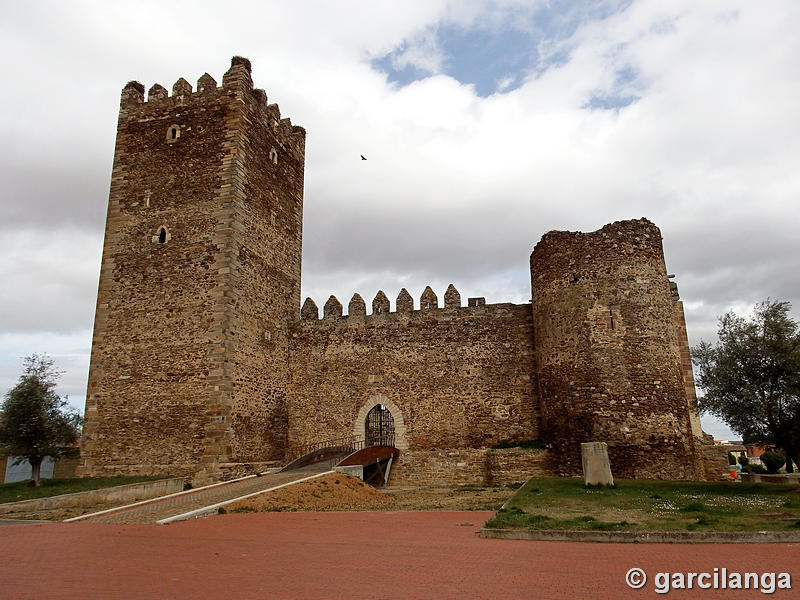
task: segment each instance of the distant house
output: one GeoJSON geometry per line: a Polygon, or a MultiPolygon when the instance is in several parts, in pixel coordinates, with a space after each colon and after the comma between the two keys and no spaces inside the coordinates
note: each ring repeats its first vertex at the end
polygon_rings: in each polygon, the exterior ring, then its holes
{"type": "Polygon", "coordinates": [[[741,456],[748,456],[747,448],[742,442],[741,440],[714,440],[715,445],[722,446],[725,450],[727,452],[733,455],[737,459],[741,456]]]}
{"type": "Polygon", "coordinates": [[[748,458],[750,464],[763,464],[760,457],[767,451],[776,451],[775,447],[771,445],[762,445],[753,443],[745,444],[740,440],[714,440],[715,445],[723,446],[726,451],[734,455],[737,459],[743,455],[748,458]]]}

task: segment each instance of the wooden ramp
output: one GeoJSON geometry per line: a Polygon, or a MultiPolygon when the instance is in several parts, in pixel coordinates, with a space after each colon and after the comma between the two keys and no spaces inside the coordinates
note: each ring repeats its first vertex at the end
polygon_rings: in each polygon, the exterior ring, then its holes
{"type": "Polygon", "coordinates": [[[363,467],[362,477],[365,482],[376,487],[381,486],[385,486],[388,480],[392,463],[397,453],[395,446],[381,445],[373,445],[356,450],[338,463],[336,467],[359,466],[363,467]]]}

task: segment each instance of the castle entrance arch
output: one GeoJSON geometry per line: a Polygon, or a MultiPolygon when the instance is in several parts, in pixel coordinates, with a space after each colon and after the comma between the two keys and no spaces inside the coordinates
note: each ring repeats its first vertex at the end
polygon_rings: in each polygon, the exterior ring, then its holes
{"type": "Polygon", "coordinates": [[[393,446],[399,450],[408,450],[408,443],[406,437],[406,426],[403,414],[398,405],[389,398],[383,394],[373,394],[362,405],[356,416],[353,425],[353,433],[357,438],[364,439],[367,445],[376,445],[380,443],[393,446]]]}
{"type": "Polygon", "coordinates": [[[393,418],[390,411],[382,404],[377,404],[368,412],[365,423],[365,446],[372,446],[379,445],[386,446],[394,446],[395,431],[393,418]]]}

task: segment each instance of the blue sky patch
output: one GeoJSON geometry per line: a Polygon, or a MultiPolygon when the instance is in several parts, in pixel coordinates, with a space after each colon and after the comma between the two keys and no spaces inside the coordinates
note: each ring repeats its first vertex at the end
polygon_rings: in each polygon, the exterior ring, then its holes
{"type": "Polygon", "coordinates": [[[598,91],[593,94],[582,108],[609,110],[618,110],[627,106],[638,100],[641,97],[634,92],[634,84],[638,74],[636,70],[631,67],[627,67],[618,70],[611,90],[605,91],[598,91]]]}
{"type": "Polygon", "coordinates": [[[606,110],[618,110],[627,106],[639,99],[639,97],[634,95],[622,96],[599,94],[594,94],[590,99],[582,108],[606,110]]]}
{"type": "MultiPolygon", "coordinates": [[[[565,0],[558,2],[552,2],[524,11],[508,11],[499,15],[486,13],[485,18],[479,18],[468,28],[448,23],[441,23],[425,32],[425,41],[435,40],[436,51],[441,54],[440,73],[450,76],[461,83],[474,85],[478,95],[483,97],[516,89],[529,77],[537,75],[568,60],[570,48],[565,43],[580,26],[590,21],[604,19],[628,7],[632,0],[610,0],[603,2],[576,0],[565,0]]],[[[389,82],[404,86],[434,74],[430,69],[403,59],[415,40],[406,40],[390,53],[372,60],[372,67],[387,74],[389,82]]]]}

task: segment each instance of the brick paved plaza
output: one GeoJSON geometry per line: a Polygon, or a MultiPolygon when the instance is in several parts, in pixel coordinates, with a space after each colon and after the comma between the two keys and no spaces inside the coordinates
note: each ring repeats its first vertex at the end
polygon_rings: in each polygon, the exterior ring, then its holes
{"type": "MultiPolygon", "coordinates": [[[[91,599],[314,598],[539,598],[658,598],[650,582],[643,590],[631,591],[623,581],[627,570],[638,565],[651,576],[660,571],[713,571],[714,567],[752,571],[791,572],[794,590],[775,590],[774,597],[795,598],[800,581],[800,544],[696,545],[601,544],[491,540],[479,539],[475,533],[492,514],[487,512],[367,512],[359,513],[290,513],[232,514],[162,526],[79,523],[0,527],[0,548],[4,557],[0,572],[0,596],[4,599],[91,599]]],[[[673,590],[668,596],[686,598],[764,598],[760,591],[703,590],[673,590]]]]}

